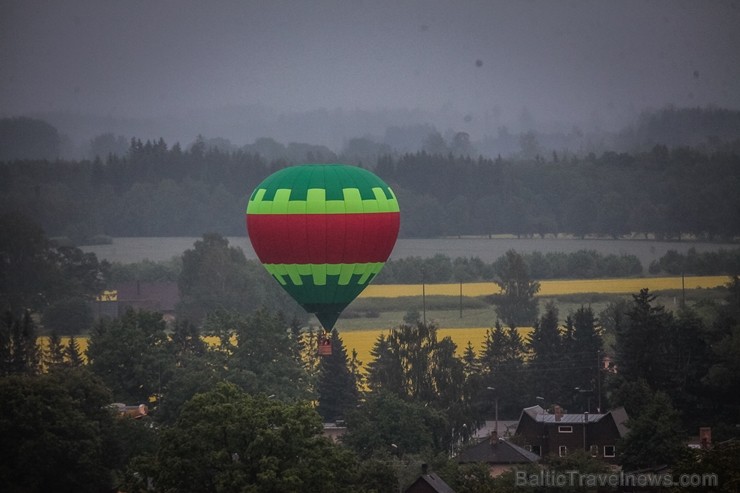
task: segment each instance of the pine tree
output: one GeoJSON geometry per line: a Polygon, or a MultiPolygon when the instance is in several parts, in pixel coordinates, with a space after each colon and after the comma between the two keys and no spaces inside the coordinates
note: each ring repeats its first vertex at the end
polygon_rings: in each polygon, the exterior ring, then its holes
{"type": "Polygon", "coordinates": [[[488,331],[480,361],[482,376],[476,399],[476,408],[481,415],[490,419],[494,414],[494,401],[491,393],[493,388],[499,400],[499,410],[502,415],[512,417],[517,416],[523,406],[528,404],[528,396],[524,394],[526,373],[524,364],[526,351],[524,343],[516,328],[505,329],[497,319],[494,331],[488,331]]]}
{"type": "Polygon", "coordinates": [[[484,373],[493,374],[497,372],[502,366],[505,360],[505,356],[507,343],[507,335],[500,322],[496,320],[495,329],[487,331],[483,349],[480,359],[481,366],[484,373]]]}
{"type": "Polygon", "coordinates": [[[50,370],[58,368],[64,365],[65,349],[59,336],[54,329],[49,336],[49,347],[45,353],[44,362],[45,366],[50,370]]]}
{"type": "Polygon", "coordinates": [[[352,352],[349,363],[349,369],[354,381],[354,385],[361,394],[363,388],[364,390],[366,386],[366,378],[363,372],[362,367],[363,363],[358,358],[358,354],[355,348],[352,352]]]}
{"type": "Polygon", "coordinates": [[[404,395],[403,372],[400,359],[395,347],[392,347],[390,339],[390,333],[387,338],[384,334],[380,334],[377,339],[370,353],[372,358],[368,365],[368,374],[367,378],[368,386],[372,392],[387,391],[400,396],[404,395]]]}
{"type": "Polygon", "coordinates": [[[3,314],[2,321],[0,324],[0,377],[10,373],[12,352],[11,349],[11,340],[12,342],[11,332],[14,321],[13,313],[9,310],[3,314]]]}
{"type": "Polygon", "coordinates": [[[67,347],[65,351],[65,355],[68,365],[72,367],[79,367],[84,364],[84,360],[81,353],[78,341],[76,340],[74,336],[70,336],[67,347]]]}
{"type": "Polygon", "coordinates": [[[358,393],[354,377],[350,369],[345,347],[336,330],[331,332],[332,354],[321,358],[317,389],[318,393],[318,402],[317,411],[325,421],[333,421],[344,416],[350,410],[354,409],[357,403],[358,393]]]}
{"type": "Polygon", "coordinates": [[[469,340],[464,351],[462,359],[463,360],[464,370],[466,378],[470,378],[470,375],[477,374],[480,372],[480,366],[478,358],[474,349],[471,342],[469,340]]]}
{"type": "Polygon", "coordinates": [[[545,401],[552,402],[560,400],[560,388],[562,384],[562,357],[561,336],[559,330],[559,318],[558,310],[553,303],[549,302],[546,306],[545,312],[539,320],[534,324],[534,328],[528,338],[527,345],[531,356],[527,366],[531,383],[530,387],[537,395],[545,397],[545,401]]]}
{"type": "Polygon", "coordinates": [[[665,311],[664,306],[653,306],[656,296],[650,293],[648,289],[642,289],[639,294],[632,296],[633,300],[626,314],[626,318],[622,320],[616,328],[616,360],[620,376],[629,381],[633,381],[643,378],[653,389],[664,389],[665,357],[667,351],[666,336],[666,330],[671,324],[671,315],[665,311]]]}
{"type": "Polygon", "coordinates": [[[30,311],[25,310],[21,319],[16,318],[9,310],[3,320],[1,333],[3,334],[1,343],[3,360],[2,367],[3,374],[35,374],[39,372],[41,359],[41,350],[37,343],[36,330],[30,311]]]}

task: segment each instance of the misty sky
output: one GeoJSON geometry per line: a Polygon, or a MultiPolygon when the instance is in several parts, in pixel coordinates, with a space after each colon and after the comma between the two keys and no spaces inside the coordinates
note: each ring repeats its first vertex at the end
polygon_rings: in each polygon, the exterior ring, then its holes
{"type": "Polygon", "coordinates": [[[540,119],[576,120],[595,115],[620,114],[663,105],[740,107],[740,1],[708,0],[592,0],[451,1],[423,0],[251,1],[127,0],[0,0],[0,116],[61,110],[119,116],[148,116],[235,105],[262,104],[284,112],[317,109],[452,109],[465,113],[487,113],[497,118],[516,118],[525,107],[540,119]]]}

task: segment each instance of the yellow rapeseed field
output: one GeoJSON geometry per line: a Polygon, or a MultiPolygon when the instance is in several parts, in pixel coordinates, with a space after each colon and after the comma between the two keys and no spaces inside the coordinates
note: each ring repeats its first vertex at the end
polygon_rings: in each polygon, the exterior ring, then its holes
{"type": "MultiPolygon", "coordinates": [[[[550,296],[583,293],[598,293],[621,294],[636,293],[643,288],[647,288],[653,291],[682,288],[682,277],[647,277],[642,278],[593,279],[581,280],[546,280],[540,281],[541,288],[538,294],[542,296],[550,296]]],[[[448,284],[413,284],[387,285],[371,284],[360,294],[360,298],[397,297],[422,296],[422,289],[426,295],[459,296],[461,287],[458,282],[448,284]]],[[[684,284],[685,289],[711,288],[727,284],[731,279],[726,276],[692,276],[685,277],[684,284]]],[[[462,283],[462,295],[473,297],[489,295],[500,292],[498,286],[492,282],[462,283]]]]}

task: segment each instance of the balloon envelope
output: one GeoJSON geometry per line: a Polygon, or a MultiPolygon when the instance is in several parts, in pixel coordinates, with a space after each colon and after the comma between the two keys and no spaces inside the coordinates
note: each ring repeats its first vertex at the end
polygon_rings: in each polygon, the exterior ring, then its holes
{"type": "Polygon", "coordinates": [[[371,172],[354,166],[336,164],[332,165],[304,165],[285,168],[269,176],[252,193],[246,211],[247,230],[256,254],[268,271],[297,302],[310,313],[314,313],[327,331],[332,329],[341,312],[366,286],[378,274],[394,247],[400,224],[400,214],[397,199],[389,186],[371,172]]]}

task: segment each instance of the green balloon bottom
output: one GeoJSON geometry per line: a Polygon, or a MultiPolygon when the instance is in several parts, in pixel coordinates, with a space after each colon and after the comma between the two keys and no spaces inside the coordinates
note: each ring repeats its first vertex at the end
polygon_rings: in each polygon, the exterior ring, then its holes
{"type": "Polygon", "coordinates": [[[266,264],[265,267],[278,282],[307,312],[315,314],[326,331],[331,331],[342,312],[365,288],[383,267],[384,261],[373,263],[341,264],[266,264]]]}

